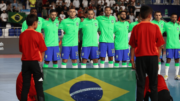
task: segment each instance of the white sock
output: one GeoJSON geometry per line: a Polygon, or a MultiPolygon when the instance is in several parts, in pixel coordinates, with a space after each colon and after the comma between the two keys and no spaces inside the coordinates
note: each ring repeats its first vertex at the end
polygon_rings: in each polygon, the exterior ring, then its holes
{"type": "Polygon", "coordinates": [[[63,63],[62,61],[61,68],[67,68],[66,65],[67,67],[67,63],[63,63]]]}
{"type": "Polygon", "coordinates": [[[113,61],[109,61],[108,67],[111,68],[113,68],[114,64],[113,66],[113,61]]]}
{"type": "Polygon", "coordinates": [[[93,63],[93,68],[99,68],[98,63],[93,63]]]}
{"type": "Polygon", "coordinates": [[[175,63],[175,74],[178,75],[179,73],[179,63],[175,63]]]}
{"type": "Polygon", "coordinates": [[[167,75],[168,77],[169,66],[165,66],[165,75],[167,75]]]}
{"type": "Polygon", "coordinates": [[[72,69],[73,68],[78,68],[78,67],[77,63],[73,63],[72,69]]]}
{"type": "Polygon", "coordinates": [[[81,68],[86,68],[86,64],[85,63],[81,63],[81,68]]]}
{"type": "Polygon", "coordinates": [[[161,72],[161,64],[159,64],[158,74],[162,73],[161,72]]]}
{"type": "Polygon", "coordinates": [[[176,73],[175,71],[176,75],[180,74],[179,73],[179,66],[175,66],[176,73]]]}
{"type": "Polygon", "coordinates": [[[100,68],[104,68],[105,64],[104,66],[105,61],[100,61],[100,68]]]}

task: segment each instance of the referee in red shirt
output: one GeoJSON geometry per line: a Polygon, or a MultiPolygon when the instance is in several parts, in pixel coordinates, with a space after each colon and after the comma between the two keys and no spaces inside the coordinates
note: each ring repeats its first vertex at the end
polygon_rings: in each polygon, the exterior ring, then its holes
{"type": "Polygon", "coordinates": [[[19,40],[19,49],[21,53],[22,51],[22,70],[23,84],[21,96],[21,101],[27,101],[27,96],[30,88],[31,74],[33,74],[33,77],[35,82],[35,86],[37,94],[37,97],[38,101],[44,101],[43,86],[42,88],[43,78],[42,68],[40,62],[42,61],[42,57],[44,57],[44,53],[47,49],[45,44],[44,39],[41,33],[35,31],[36,27],[37,29],[38,21],[38,17],[35,15],[31,14],[27,16],[26,20],[27,26],[28,24],[28,29],[21,33],[19,40]]]}
{"type": "Polygon", "coordinates": [[[151,100],[152,101],[158,101],[157,84],[158,66],[158,61],[161,51],[161,46],[166,43],[165,42],[161,34],[159,27],[156,25],[151,23],[150,21],[152,17],[152,8],[151,8],[148,6],[142,6],[140,10],[140,15],[142,19],[142,21],[137,25],[133,28],[132,33],[130,39],[129,45],[133,46],[132,47],[131,52],[132,53],[131,55],[132,67],[135,68],[134,59],[134,53],[137,58],[136,59],[136,66],[137,84],[137,93],[136,101],[143,101],[144,97],[144,89],[146,76],[146,72],[149,77],[149,85],[151,92],[151,96],[150,94],[151,100]]]}

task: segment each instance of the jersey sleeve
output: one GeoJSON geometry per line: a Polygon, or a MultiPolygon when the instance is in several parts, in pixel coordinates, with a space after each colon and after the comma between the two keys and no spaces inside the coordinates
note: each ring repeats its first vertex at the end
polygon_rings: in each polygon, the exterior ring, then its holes
{"type": "Polygon", "coordinates": [[[26,21],[24,21],[22,25],[22,28],[21,32],[24,32],[28,27],[26,23],[26,21]]]}
{"type": "Polygon", "coordinates": [[[132,31],[130,39],[129,44],[131,47],[136,48],[137,46],[136,37],[135,39],[136,35],[136,27],[138,26],[135,26],[132,31]]]}
{"type": "Polygon", "coordinates": [[[130,26],[129,22],[127,22],[127,26],[128,34],[130,32],[129,29],[129,24],[130,26]]]}
{"type": "Polygon", "coordinates": [[[131,32],[133,28],[132,22],[129,26],[129,32],[131,32]]]}
{"type": "Polygon", "coordinates": [[[165,42],[161,33],[160,29],[156,24],[156,46],[159,47],[163,45],[164,43],[165,45],[165,42]]]}
{"type": "Polygon", "coordinates": [[[117,29],[116,24],[117,26],[117,21],[114,25],[114,33],[116,33],[117,29]]]}
{"type": "Polygon", "coordinates": [[[80,22],[79,29],[83,28],[84,22],[80,22]]]}
{"type": "Polygon", "coordinates": [[[48,21],[44,20],[42,25],[42,29],[45,29],[46,23],[48,21]]]}
{"type": "Polygon", "coordinates": [[[97,26],[99,30],[99,22],[96,20],[97,26]]]}
{"type": "Polygon", "coordinates": [[[58,29],[65,30],[64,25],[64,20],[62,20],[62,21],[59,25],[58,29]]]}
{"type": "Polygon", "coordinates": [[[44,41],[43,35],[40,33],[39,34],[39,43],[38,44],[40,52],[44,52],[48,49],[47,48],[44,41]]]}
{"type": "Polygon", "coordinates": [[[163,33],[167,31],[166,25],[167,26],[165,22],[163,28],[163,33]]]}

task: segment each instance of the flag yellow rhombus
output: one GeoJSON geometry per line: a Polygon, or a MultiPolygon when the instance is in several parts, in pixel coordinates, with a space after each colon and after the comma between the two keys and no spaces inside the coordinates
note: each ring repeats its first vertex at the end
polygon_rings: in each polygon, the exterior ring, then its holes
{"type": "Polygon", "coordinates": [[[18,22],[22,20],[24,18],[18,13],[14,14],[11,18],[15,21],[18,22]]]}
{"type": "Polygon", "coordinates": [[[103,93],[102,98],[98,101],[110,101],[123,95],[128,93],[130,91],[125,90],[120,88],[107,83],[91,76],[86,74],[84,74],[80,76],[67,82],[54,87],[49,89],[45,91],[43,91],[53,96],[65,101],[76,101],[71,97],[70,92],[70,88],[76,83],[82,81],[90,81],[95,83],[99,85],[102,89],[103,93]]]}

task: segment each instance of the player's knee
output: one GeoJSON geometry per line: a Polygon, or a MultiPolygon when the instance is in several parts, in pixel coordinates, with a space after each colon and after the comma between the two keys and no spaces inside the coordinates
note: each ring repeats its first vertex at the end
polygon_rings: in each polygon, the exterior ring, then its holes
{"type": "Polygon", "coordinates": [[[45,64],[49,64],[49,61],[45,61],[45,64]]]}
{"type": "Polygon", "coordinates": [[[72,60],[72,63],[77,63],[77,59],[73,59],[75,60],[72,60]]]}
{"type": "Polygon", "coordinates": [[[98,59],[93,59],[93,63],[98,63],[98,59]]]}
{"type": "Polygon", "coordinates": [[[104,61],[105,61],[105,57],[101,57],[101,60],[104,61]]]}
{"type": "Polygon", "coordinates": [[[57,61],[53,61],[53,64],[57,64],[59,62],[57,61]]]}
{"type": "Polygon", "coordinates": [[[62,62],[67,63],[69,61],[67,59],[63,59],[62,62]]]}

